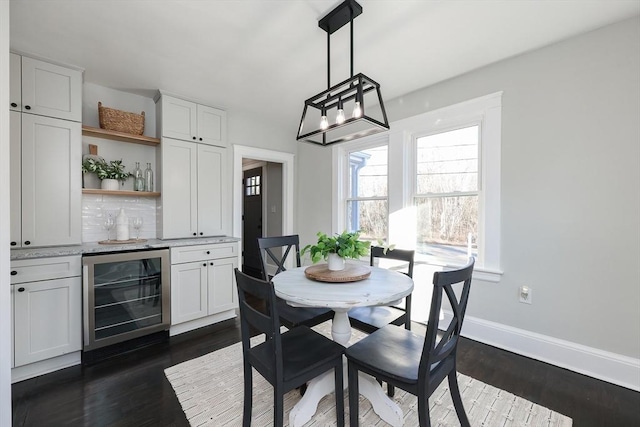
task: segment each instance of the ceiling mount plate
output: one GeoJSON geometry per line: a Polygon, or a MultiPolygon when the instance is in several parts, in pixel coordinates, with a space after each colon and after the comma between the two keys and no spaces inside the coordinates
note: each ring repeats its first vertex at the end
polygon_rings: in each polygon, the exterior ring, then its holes
{"type": "Polygon", "coordinates": [[[318,22],[319,27],[328,33],[331,34],[342,27],[353,19],[354,19],[362,13],[362,6],[358,4],[355,0],[346,0],[331,11],[318,22]]]}

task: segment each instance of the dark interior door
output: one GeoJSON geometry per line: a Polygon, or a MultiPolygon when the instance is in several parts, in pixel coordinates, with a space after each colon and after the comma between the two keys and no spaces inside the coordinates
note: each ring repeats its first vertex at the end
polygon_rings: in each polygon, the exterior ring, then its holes
{"type": "Polygon", "coordinates": [[[263,237],[262,230],[262,202],[263,186],[262,167],[248,170],[243,172],[243,270],[245,273],[260,277],[261,271],[259,252],[257,245],[257,238],[263,237]]]}

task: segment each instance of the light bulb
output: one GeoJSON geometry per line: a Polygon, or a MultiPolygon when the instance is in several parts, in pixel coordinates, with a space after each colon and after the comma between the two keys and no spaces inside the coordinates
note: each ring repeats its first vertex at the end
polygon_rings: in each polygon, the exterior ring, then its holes
{"type": "Polygon", "coordinates": [[[344,123],[345,119],[345,116],[344,111],[341,107],[337,112],[336,121],[337,124],[341,124],[344,123]]]}
{"type": "Polygon", "coordinates": [[[356,101],[355,104],[352,115],[353,118],[358,118],[362,116],[362,110],[360,106],[360,102],[356,101]]]}
{"type": "Polygon", "coordinates": [[[329,125],[328,122],[326,114],[325,116],[324,114],[321,118],[320,124],[320,128],[321,130],[325,130],[327,129],[329,125]]]}

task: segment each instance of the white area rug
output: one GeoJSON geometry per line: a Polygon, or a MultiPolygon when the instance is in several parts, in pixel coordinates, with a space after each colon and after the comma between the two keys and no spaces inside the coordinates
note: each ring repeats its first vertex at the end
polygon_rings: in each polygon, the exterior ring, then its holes
{"type": "MultiPolygon", "coordinates": [[[[223,349],[166,369],[165,373],[173,388],[192,427],[203,426],[242,426],[243,392],[243,375],[241,342],[223,349]]],[[[544,426],[563,427],[573,425],[570,418],[467,376],[459,374],[458,379],[464,405],[472,426],[544,426]]],[[[273,425],[273,388],[254,369],[253,380],[253,408],[252,425],[259,427],[273,425]]],[[[447,382],[445,380],[429,399],[432,426],[460,426],[451,400],[447,382]]],[[[404,425],[408,427],[418,426],[417,398],[397,388],[394,399],[402,409],[404,416],[404,425]]],[[[336,422],[334,395],[323,398],[314,417],[306,426],[335,426],[336,422]]],[[[387,425],[372,409],[368,401],[360,397],[360,426],[387,425]]],[[[287,426],[289,410],[300,400],[299,391],[295,390],[284,396],[284,421],[287,426]]],[[[330,322],[313,328],[326,335],[330,336],[330,322]]],[[[348,426],[348,393],[345,393],[345,422],[348,426]]],[[[352,341],[363,336],[359,332],[353,331],[352,341]]]]}

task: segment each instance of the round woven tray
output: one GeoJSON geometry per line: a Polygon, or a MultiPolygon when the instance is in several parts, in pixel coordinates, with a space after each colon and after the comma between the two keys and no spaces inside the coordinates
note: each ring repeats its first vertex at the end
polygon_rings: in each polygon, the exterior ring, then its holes
{"type": "Polygon", "coordinates": [[[327,264],[319,264],[310,266],[305,269],[305,276],[310,279],[325,282],[341,283],[358,281],[363,280],[369,277],[371,273],[370,267],[356,264],[346,264],[344,270],[335,271],[329,270],[327,264]]]}

